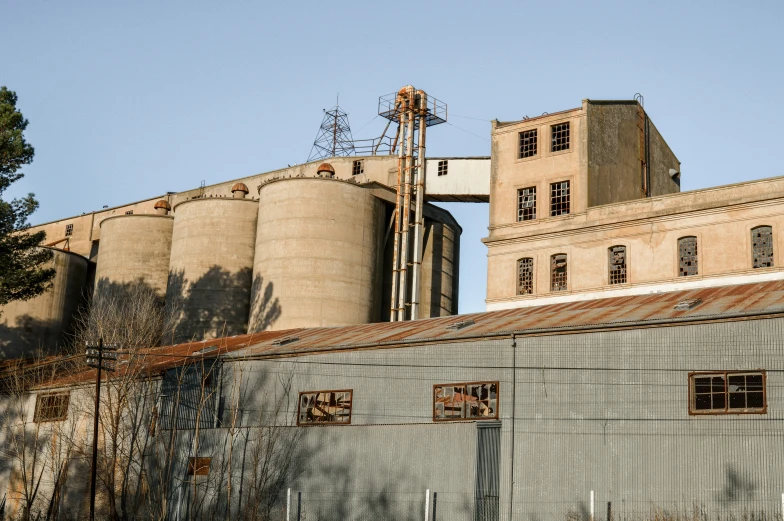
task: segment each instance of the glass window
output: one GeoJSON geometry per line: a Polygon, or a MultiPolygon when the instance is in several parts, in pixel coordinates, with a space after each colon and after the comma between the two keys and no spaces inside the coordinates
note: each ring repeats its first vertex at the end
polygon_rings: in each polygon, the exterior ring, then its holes
{"type": "Polygon", "coordinates": [[[448,171],[448,161],[446,160],[441,160],[439,161],[438,162],[437,171],[437,175],[440,176],[447,175],[448,171]]]}
{"type": "Polygon", "coordinates": [[[773,252],[772,227],[768,226],[760,226],[751,230],[752,248],[753,268],[774,267],[773,252]]]}
{"type": "Polygon", "coordinates": [[[473,420],[480,419],[498,419],[498,382],[474,382],[472,383],[438,384],[434,386],[434,398],[433,421],[441,421],[473,420]]]}
{"type": "Polygon", "coordinates": [[[551,184],[550,216],[554,216],[565,215],[570,213],[570,181],[563,181],[561,182],[551,184]]]}
{"type": "Polygon", "coordinates": [[[355,160],[354,162],[353,160],[352,173],[354,175],[360,175],[364,173],[364,161],[362,160],[355,160]]]}
{"type": "Polygon", "coordinates": [[[766,376],[764,371],[751,372],[725,371],[709,373],[693,373],[689,374],[690,386],[690,414],[699,414],[766,413],[766,393],[765,386],[766,376]]]}
{"type": "Polygon", "coordinates": [[[557,254],[552,256],[551,257],[551,291],[555,292],[558,291],[565,291],[568,289],[567,256],[566,254],[557,254]]]}
{"type": "Polygon", "coordinates": [[[69,392],[61,392],[57,393],[52,393],[40,394],[36,396],[36,402],[34,416],[34,422],[38,422],[59,421],[67,419],[70,396],[69,392]]]}
{"type": "Polygon", "coordinates": [[[524,258],[519,260],[518,261],[518,281],[517,294],[520,295],[533,294],[533,258],[524,258]]]}
{"type": "Polygon", "coordinates": [[[679,263],[679,276],[690,276],[698,274],[698,262],[697,239],[696,237],[691,236],[678,239],[679,263]]]}
{"type": "Polygon", "coordinates": [[[623,284],[627,282],[626,248],[625,246],[614,246],[609,249],[609,284],[623,284]]]}
{"type": "Polygon", "coordinates": [[[532,220],[536,218],[536,187],[530,187],[522,189],[518,189],[518,209],[517,220],[520,221],[532,220]]]}
{"type": "Polygon", "coordinates": [[[537,153],[537,129],[519,132],[519,158],[534,157],[537,153]]]}
{"type": "Polygon", "coordinates": [[[351,424],[352,390],[338,390],[336,391],[322,391],[300,392],[299,397],[298,425],[321,424],[351,424]]]}
{"type": "Polygon", "coordinates": [[[568,150],[570,146],[570,122],[566,122],[551,126],[551,151],[555,152],[557,151],[568,150]]]}

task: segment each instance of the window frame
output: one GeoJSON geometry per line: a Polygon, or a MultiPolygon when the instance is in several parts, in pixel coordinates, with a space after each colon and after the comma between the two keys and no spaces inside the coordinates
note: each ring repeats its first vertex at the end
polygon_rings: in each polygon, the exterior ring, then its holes
{"type": "Polygon", "coordinates": [[[488,380],[484,381],[458,382],[452,383],[434,384],[432,391],[432,416],[433,422],[443,423],[441,422],[484,421],[491,421],[500,419],[500,381],[496,380],[488,380]],[[489,417],[436,418],[436,406],[437,402],[436,391],[437,388],[461,386],[466,388],[471,385],[478,385],[480,384],[490,384],[496,386],[496,401],[495,416],[489,417]]]}
{"type": "Polygon", "coordinates": [[[773,225],[762,224],[760,225],[754,226],[749,229],[750,245],[749,249],[751,256],[751,264],[752,269],[758,269],[773,268],[776,266],[775,259],[775,243],[773,229],[773,225]],[[762,228],[768,228],[770,231],[770,266],[755,266],[755,259],[756,259],[754,243],[755,237],[754,238],[755,231],[762,228]]]}
{"type": "Polygon", "coordinates": [[[186,475],[195,477],[200,476],[209,476],[210,472],[211,462],[212,457],[201,457],[198,456],[194,457],[189,457],[188,460],[187,472],[186,475]],[[206,466],[204,463],[206,459],[206,466]]]}
{"type": "Polygon", "coordinates": [[[354,160],[352,164],[352,176],[360,175],[364,174],[364,160],[354,160]],[[359,170],[357,173],[357,169],[359,170]]]}
{"type": "Polygon", "coordinates": [[[571,150],[571,120],[550,124],[549,128],[550,134],[550,153],[553,154],[564,153],[571,150]],[[566,143],[566,147],[556,149],[555,139],[556,127],[563,126],[565,125],[567,130],[566,143]]]}
{"type": "MultiPolygon", "coordinates": [[[[34,423],[46,423],[51,422],[64,421],[68,419],[68,413],[70,406],[70,391],[58,391],[54,392],[36,393],[36,400],[34,409],[33,420],[34,423]],[[59,397],[60,396],[65,396],[65,403],[62,414],[58,416],[42,418],[40,412],[42,409],[42,399],[49,398],[59,397]]],[[[53,409],[53,406],[48,406],[47,409],[53,409]]]]}
{"type": "MultiPolygon", "coordinates": [[[[550,218],[571,215],[571,179],[565,179],[563,180],[549,183],[549,192],[548,196],[549,209],[548,213],[550,218]],[[566,203],[567,209],[566,213],[560,213],[554,214],[554,197],[553,193],[555,185],[561,185],[566,183],[566,203]]],[[[560,194],[559,198],[563,198],[564,196],[560,194]]]]}
{"type": "Polygon", "coordinates": [[[607,248],[607,258],[608,266],[607,264],[608,285],[615,286],[629,283],[629,265],[628,246],[624,244],[615,244],[607,248]],[[612,267],[614,266],[611,262],[613,250],[616,248],[623,248],[624,253],[623,274],[623,282],[612,282],[612,267]]]}
{"type": "Polygon", "coordinates": [[[69,237],[73,235],[73,231],[74,227],[73,223],[69,223],[65,225],[65,237],[69,237]]]}
{"type": "Polygon", "coordinates": [[[437,176],[444,176],[448,175],[448,160],[438,160],[437,167],[437,176]]]}
{"type": "Polygon", "coordinates": [[[558,293],[565,292],[569,291],[569,255],[566,253],[557,253],[550,255],[549,270],[550,292],[553,293],[558,293]],[[565,259],[566,264],[565,275],[565,284],[563,285],[563,289],[555,289],[554,280],[554,262],[556,257],[563,256],[565,259]]]}
{"type": "Polygon", "coordinates": [[[305,391],[299,392],[298,396],[296,422],[297,426],[307,427],[329,425],[336,425],[340,426],[351,425],[353,414],[353,389],[331,389],[327,390],[321,390],[305,391]],[[345,393],[345,391],[349,393],[350,402],[347,421],[334,421],[312,422],[301,422],[300,419],[301,415],[302,397],[304,395],[330,393],[345,393]]]}
{"type": "Polygon", "coordinates": [[[688,411],[690,416],[734,415],[759,414],[767,414],[768,401],[767,400],[767,379],[766,370],[762,369],[754,369],[750,370],[701,371],[693,371],[688,373],[688,411]],[[761,374],[762,378],[762,384],[763,404],[762,408],[749,410],[747,409],[730,409],[729,402],[728,380],[730,375],[748,375],[751,374],[761,374]],[[724,410],[713,409],[705,410],[696,410],[695,405],[695,389],[694,378],[702,376],[723,376],[725,384],[724,394],[725,398],[725,406],[724,410]]]}
{"type": "Polygon", "coordinates": [[[676,254],[677,264],[676,269],[678,278],[685,277],[683,278],[699,276],[700,274],[699,268],[700,266],[700,252],[699,239],[697,235],[685,235],[687,236],[682,236],[677,239],[676,248],[676,254]],[[694,257],[696,260],[696,269],[695,273],[687,274],[682,273],[681,268],[681,261],[682,257],[681,250],[681,242],[686,239],[690,239],[693,238],[695,242],[695,252],[694,257]]]}
{"type": "Polygon", "coordinates": [[[528,187],[517,188],[517,222],[521,222],[532,221],[537,219],[537,186],[526,186],[528,187]],[[521,205],[521,196],[525,190],[531,191],[530,190],[534,191],[532,193],[526,194],[528,196],[533,195],[533,203],[532,210],[533,216],[529,218],[525,218],[521,219],[521,211],[523,208],[521,205]]]}
{"type": "MultiPolygon", "coordinates": [[[[522,130],[518,132],[518,150],[517,159],[519,160],[532,159],[538,157],[538,128],[532,128],[530,129],[522,130]],[[523,139],[531,139],[530,135],[524,137],[524,134],[533,134],[533,153],[524,156],[523,146],[523,139]]],[[[525,146],[531,147],[530,142],[525,146]]]]}
{"type": "Polygon", "coordinates": [[[516,280],[517,278],[516,291],[517,296],[533,295],[535,291],[535,263],[533,257],[523,257],[518,259],[516,265],[517,269],[516,280]],[[530,292],[526,293],[520,293],[521,286],[520,281],[520,271],[522,262],[530,259],[530,292]]]}

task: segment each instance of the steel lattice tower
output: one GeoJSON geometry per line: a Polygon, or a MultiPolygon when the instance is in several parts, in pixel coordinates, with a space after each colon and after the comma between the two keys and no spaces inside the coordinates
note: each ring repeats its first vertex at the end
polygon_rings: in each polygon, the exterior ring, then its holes
{"type": "Polygon", "coordinates": [[[325,110],[324,117],[308,158],[307,162],[332,157],[355,155],[354,143],[348,119],[348,115],[337,105],[329,110],[325,110]]]}

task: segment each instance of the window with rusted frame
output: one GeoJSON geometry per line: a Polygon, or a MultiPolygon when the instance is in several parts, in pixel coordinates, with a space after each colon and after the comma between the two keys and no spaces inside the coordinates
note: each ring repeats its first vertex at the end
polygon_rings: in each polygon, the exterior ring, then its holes
{"type": "Polygon", "coordinates": [[[773,249],[772,227],[768,226],[760,226],[752,229],[751,232],[752,246],[753,268],[774,267],[773,249]]]}
{"type": "Polygon", "coordinates": [[[537,129],[531,129],[533,130],[524,131],[519,133],[519,158],[526,158],[535,156],[537,153],[537,129]]]}
{"type": "Polygon", "coordinates": [[[689,374],[689,414],[742,414],[751,413],[762,414],[766,413],[767,402],[766,389],[766,371],[753,371],[694,372],[689,374]]]}
{"type": "Polygon", "coordinates": [[[440,176],[447,175],[448,171],[448,161],[446,160],[440,160],[439,162],[438,160],[437,171],[437,175],[440,176]]]}
{"type": "Polygon", "coordinates": [[[434,395],[433,421],[452,421],[485,419],[487,420],[498,419],[498,394],[499,382],[479,382],[440,384],[434,385],[433,391],[434,395]]]}
{"type": "Polygon", "coordinates": [[[533,258],[523,258],[518,260],[518,277],[517,294],[522,295],[533,294],[533,258]]]}
{"type": "Polygon", "coordinates": [[[517,220],[520,221],[532,220],[536,219],[536,187],[527,187],[529,188],[518,189],[518,209],[517,220]]]}
{"type": "Polygon", "coordinates": [[[608,252],[609,258],[609,284],[623,284],[627,282],[626,246],[614,246],[609,248],[608,252]]]}
{"type": "Polygon", "coordinates": [[[550,216],[556,216],[570,214],[570,181],[561,181],[563,182],[552,183],[551,186],[550,212],[550,216]]]}
{"type": "Polygon", "coordinates": [[[36,402],[34,414],[34,422],[38,422],[61,421],[67,419],[68,410],[70,399],[70,392],[52,393],[40,394],[36,396],[36,402]]]}
{"type": "Polygon", "coordinates": [[[551,291],[555,292],[560,291],[566,291],[568,287],[567,258],[567,254],[557,254],[552,256],[551,257],[551,291]]]}
{"type": "Polygon", "coordinates": [[[65,227],[65,236],[71,236],[73,232],[73,224],[66,224],[65,227]]]}
{"type": "Polygon", "coordinates": [[[690,276],[698,274],[698,261],[697,238],[693,236],[678,239],[679,265],[679,276],[690,276]]]}
{"type": "Polygon", "coordinates": [[[355,160],[354,162],[353,160],[352,170],[352,174],[355,175],[360,175],[364,173],[364,161],[362,160],[355,160]]]}
{"type": "Polygon", "coordinates": [[[301,392],[299,396],[298,417],[297,421],[298,425],[324,424],[350,424],[351,420],[352,396],[353,390],[335,390],[331,391],[315,391],[301,392]]]}
{"type": "Polygon", "coordinates": [[[211,457],[189,457],[187,475],[190,476],[205,476],[209,475],[209,473],[211,462],[211,457]]]}
{"type": "Polygon", "coordinates": [[[556,124],[551,126],[551,151],[555,152],[569,149],[570,145],[570,123],[568,122],[556,124]]]}

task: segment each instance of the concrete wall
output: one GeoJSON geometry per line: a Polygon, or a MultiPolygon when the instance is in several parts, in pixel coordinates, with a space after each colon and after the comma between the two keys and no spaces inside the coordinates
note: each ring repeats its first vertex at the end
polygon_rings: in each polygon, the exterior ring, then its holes
{"type": "Polygon", "coordinates": [[[434,158],[426,160],[426,188],[427,200],[432,201],[455,202],[488,202],[490,190],[490,157],[464,158],[446,158],[434,158]],[[447,162],[447,175],[438,175],[438,164],[443,161],[447,162]]]}
{"type": "Polygon", "coordinates": [[[96,292],[100,291],[103,284],[124,284],[142,281],[152,287],[163,297],[166,293],[171,247],[173,220],[171,216],[141,215],[134,214],[118,216],[104,220],[101,225],[102,232],[95,278],[96,282],[96,292]]]}
{"type": "Polygon", "coordinates": [[[254,271],[254,283],[249,331],[367,323],[377,321],[380,313],[381,280],[384,228],[383,203],[368,190],[354,184],[332,179],[293,178],[270,182],[261,187],[254,271]]]}
{"type": "Polygon", "coordinates": [[[458,314],[460,230],[447,224],[426,218],[422,268],[420,310],[420,318],[427,318],[458,314]]]}
{"type": "Polygon", "coordinates": [[[169,276],[166,300],[177,316],[176,337],[181,340],[202,339],[247,333],[258,210],[258,202],[250,199],[216,198],[205,198],[188,201],[175,206],[169,276]]]}
{"type": "Polygon", "coordinates": [[[0,359],[21,358],[29,358],[44,354],[55,354],[65,346],[73,324],[73,319],[78,307],[84,302],[89,260],[79,255],[52,248],[53,258],[45,267],[56,269],[51,288],[39,296],[29,300],[12,302],[0,308],[0,359]]]}
{"type": "Polygon", "coordinates": [[[784,252],[784,178],[767,180],[670,195],[593,208],[560,224],[524,222],[508,228],[494,230],[494,237],[485,240],[488,248],[488,310],[537,304],[581,294],[591,298],[613,296],[620,290],[652,292],[673,290],[686,283],[710,284],[712,279],[738,278],[734,283],[748,282],[753,277],[784,277],[779,252],[784,252]],[[752,269],[751,229],[761,225],[773,226],[774,267],[752,269]],[[697,276],[679,277],[678,238],[692,235],[698,239],[699,271],[697,276]],[[608,247],[622,245],[627,247],[627,284],[610,286],[608,278],[608,247]],[[550,255],[565,252],[568,256],[569,292],[550,293],[550,255]],[[533,257],[535,273],[534,295],[517,296],[517,260],[524,257],[533,257]]]}

